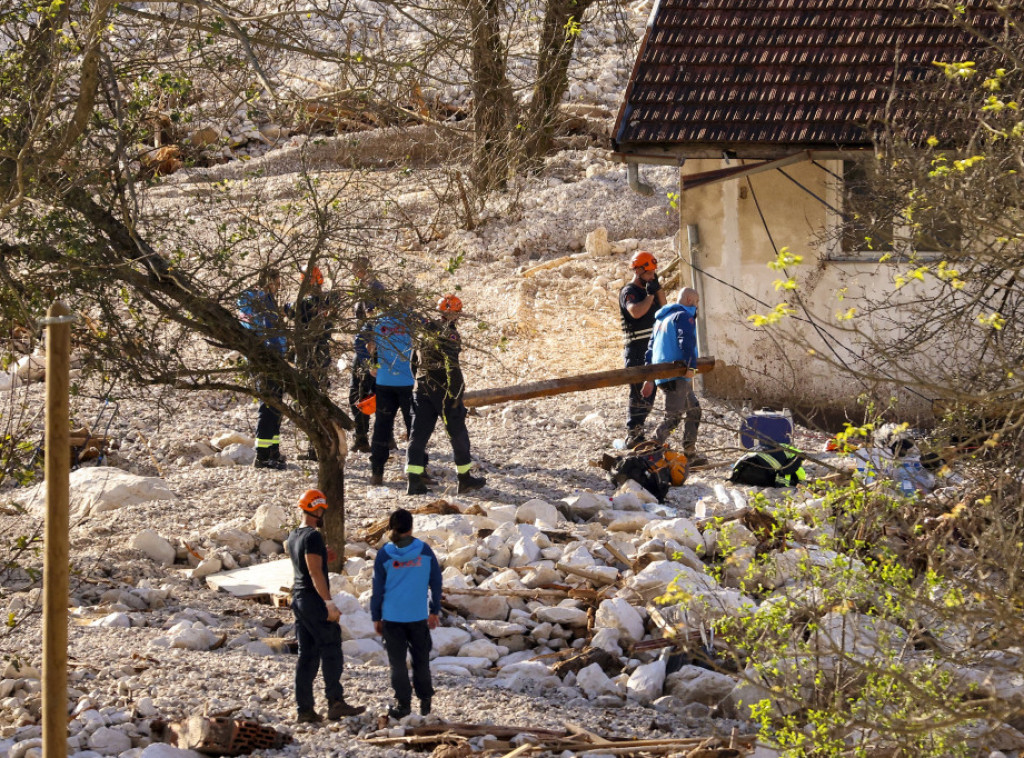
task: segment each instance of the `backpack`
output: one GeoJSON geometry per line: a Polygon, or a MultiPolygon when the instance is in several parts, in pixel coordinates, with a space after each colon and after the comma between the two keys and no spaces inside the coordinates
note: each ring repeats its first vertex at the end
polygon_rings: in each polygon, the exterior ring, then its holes
{"type": "Polygon", "coordinates": [[[763,487],[777,487],[794,486],[806,477],[802,468],[803,456],[796,452],[779,448],[755,450],[741,457],[733,466],[729,481],[735,483],[763,487]]]}
{"type": "Polygon", "coordinates": [[[652,441],[648,441],[637,446],[632,453],[612,462],[608,467],[609,478],[613,485],[619,486],[627,480],[632,479],[636,481],[661,502],[665,499],[671,486],[681,485],[686,479],[686,457],[652,441]]]}

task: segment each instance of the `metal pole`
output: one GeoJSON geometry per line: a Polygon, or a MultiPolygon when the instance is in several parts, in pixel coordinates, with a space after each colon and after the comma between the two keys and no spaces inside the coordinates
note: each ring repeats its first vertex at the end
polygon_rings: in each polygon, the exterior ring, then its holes
{"type": "Polygon", "coordinates": [[[43,323],[47,326],[46,348],[46,427],[45,468],[46,497],[44,573],[42,714],[43,718],[43,758],[67,758],[67,671],[69,562],[69,481],[70,459],[69,434],[70,309],[60,301],[54,301],[43,323]]]}

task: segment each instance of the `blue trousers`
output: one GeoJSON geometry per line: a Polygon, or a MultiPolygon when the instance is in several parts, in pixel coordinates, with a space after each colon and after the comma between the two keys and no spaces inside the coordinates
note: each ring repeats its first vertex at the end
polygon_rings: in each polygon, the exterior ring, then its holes
{"type": "Polygon", "coordinates": [[[330,701],[343,699],[343,688],[341,682],[343,659],[340,624],[327,621],[327,609],[323,599],[314,593],[300,592],[293,597],[292,606],[296,621],[295,629],[298,643],[298,658],[295,677],[295,689],[298,711],[314,710],[313,682],[318,671],[322,666],[326,698],[330,701]]]}

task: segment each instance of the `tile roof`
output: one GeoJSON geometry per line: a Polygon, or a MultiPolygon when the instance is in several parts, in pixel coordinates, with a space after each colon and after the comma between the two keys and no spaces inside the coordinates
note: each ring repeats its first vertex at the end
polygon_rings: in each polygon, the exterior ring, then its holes
{"type": "MultiPolygon", "coordinates": [[[[671,148],[681,156],[733,149],[749,154],[756,145],[763,156],[768,148],[863,148],[871,143],[865,126],[882,112],[894,86],[912,83],[937,73],[931,62],[961,60],[980,45],[969,33],[950,24],[946,13],[927,9],[928,0],[660,0],[644,38],[615,128],[615,149],[621,152],[643,152],[644,147],[671,148]]],[[[989,30],[999,23],[994,14],[983,15],[980,22],[989,30]]],[[[968,5],[977,6],[985,0],[969,0],[968,5]]]]}

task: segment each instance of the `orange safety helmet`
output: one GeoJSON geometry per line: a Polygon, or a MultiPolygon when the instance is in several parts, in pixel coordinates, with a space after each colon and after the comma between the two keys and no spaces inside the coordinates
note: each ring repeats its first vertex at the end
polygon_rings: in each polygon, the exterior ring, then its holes
{"type": "Polygon", "coordinates": [[[657,271],[657,260],[650,252],[644,251],[637,251],[632,257],[630,265],[632,269],[641,269],[644,271],[657,271]]]}
{"type": "Polygon", "coordinates": [[[298,502],[298,507],[304,511],[309,513],[313,513],[320,508],[328,508],[326,497],[322,491],[315,489],[308,489],[300,498],[298,502]]]}
{"type": "Polygon", "coordinates": [[[437,309],[443,313],[460,313],[462,310],[462,300],[453,294],[448,294],[443,296],[437,301],[437,309]]]}
{"type": "Polygon", "coordinates": [[[304,283],[309,283],[315,285],[323,285],[324,281],[324,278],[320,269],[318,266],[313,266],[311,269],[307,270],[304,276],[304,283]]]}
{"type": "Polygon", "coordinates": [[[355,405],[362,413],[368,416],[374,415],[376,408],[376,397],[374,393],[356,402],[355,405]]]}

